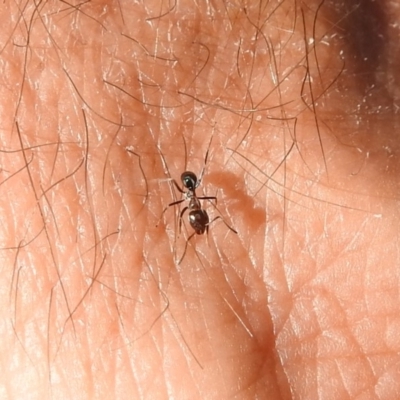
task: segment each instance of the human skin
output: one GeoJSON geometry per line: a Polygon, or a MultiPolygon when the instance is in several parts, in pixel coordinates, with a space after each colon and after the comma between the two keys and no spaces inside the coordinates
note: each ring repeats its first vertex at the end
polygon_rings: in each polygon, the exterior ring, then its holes
{"type": "Polygon", "coordinates": [[[47,2],[3,3],[1,14],[1,211],[1,370],[0,399],[398,399],[400,394],[399,206],[398,76],[396,2],[376,4],[368,1],[334,7],[330,3],[256,2],[229,4],[208,1],[152,4],[119,1],[80,3],[47,2]],[[186,203],[162,210],[182,196],[171,183],[187,168],[199,175],[206,168],[197,196],[217,196],[217,209],[208,201],[201,202],[212,218],[222,216],[209,226],[209,234],[188,239],[192,232],[185,212],[180,233],[178,217],[186,203]]]}

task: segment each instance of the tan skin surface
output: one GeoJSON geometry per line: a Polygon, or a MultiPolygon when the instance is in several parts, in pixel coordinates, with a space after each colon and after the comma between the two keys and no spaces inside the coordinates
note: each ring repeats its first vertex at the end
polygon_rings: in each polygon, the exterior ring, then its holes
{"type": "Polygon", "coordinates": [[[3,3],[1,14],[1,209],[1,373],[0,398],[19,399],[397,399],[400,395],[399,207],[398,122],[396,99],[398,91],[395,8],[381,12],[373,2],[332,9],[327,1],[317,12],[318,3],[271,2],[228,5],[223,2],[143,3],[122,0],[71,5],[63,2],[3,3]],[[208,201],[201,202],[213,220],[218,214],[239,233],[234,235],[219,219],[209,226],[209,236],[196,236],[186,246],[186,239],[192,232],[185,213],[181,235],[178,229],[179,206],[162,210],[182,195],[171,184],[186,168],[200,174],[209,154],[198,196],[218,196],[218,210],[208,201]]]}

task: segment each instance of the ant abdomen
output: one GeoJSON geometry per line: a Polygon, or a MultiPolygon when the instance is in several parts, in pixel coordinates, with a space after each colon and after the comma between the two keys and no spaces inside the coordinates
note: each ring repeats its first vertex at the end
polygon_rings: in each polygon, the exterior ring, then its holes
{"type": "Polygon", "coordinates": [[[202,209],[191,211],[189,213],[189,222],[192,228],[194,229],[195,233],[199,235],[204,234],[209,225],[209,219],[208,215],[206,211],[202,209]]]}

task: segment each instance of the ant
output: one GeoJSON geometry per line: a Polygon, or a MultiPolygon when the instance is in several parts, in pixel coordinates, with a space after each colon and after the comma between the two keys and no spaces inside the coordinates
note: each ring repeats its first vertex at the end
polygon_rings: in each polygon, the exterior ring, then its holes
{"type": "Polygon", "coordinates": [[[228,228],[237,235],[237,231],[227,224],[225,220],[220,215],[215,217],[214,219],[210,221],[207,211],[203,209],[200,200],[204,200],[215,201],[215,205],[217,202],[217,196],[196,196],[196,189],[200,186],[204,173],[205,167],[207,163],[208,153],[207,150],[203,169],[199,178],[197,178],[196,174],[190,171],[186,171],[181,174],[181,180],[183,188],[179,186],[175,179],[171,179],[178,191],[184,195],[182,199],[172,202],[163,210],[162,215],[165,213],[168,208],[182,203],[188,199],[189,203],[180,213],[179,218],[179,233],[181,230],[183,215],[188,211],[188,218],[190,226],[193,228],[194,232],[190,235],[186,241],[184,252],[178,263],[179,265],[185,256],[188,244],[195,234],[201,235],[206,232],[208,235],[209,226],[218,219],[221,219],[228,228]]]}

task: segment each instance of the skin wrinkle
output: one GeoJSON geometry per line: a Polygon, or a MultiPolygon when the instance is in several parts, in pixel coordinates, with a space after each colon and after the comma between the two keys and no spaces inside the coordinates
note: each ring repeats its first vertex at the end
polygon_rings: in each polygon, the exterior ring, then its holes
{"type": "MultiPolygon", "coordinates": [[[[368,0],[351,12],[346,8],[333,15],[329,2],[247,2],[245,8],[234,3],[186,2],[153,7],[149,4],[104,1],[73,5],[63,2],[9,3],[0,14],[2,65],[0,105],[2,111],[0,208],[3,212],[0,231],[1,371],[0,398],[61,399],[133,398],[154,399],[238,399],[397,398],[400,394],[398,370],[400,345],[395,335],[399,312],[398,231],[398,150],[395,88],[388,90],[388,81],[365,77],[356,61],[367,51],[361,38],[372,38],[375,27],[384,32],[385,19],[368,0]],[[236,236],[221,222],[212,225],[208,236],[194,236],[180,266],[177,262],[192,231],[186,218],[178,236],[178,207],[172,207],[159,219],[165,206],[181,198],[169,180],[190,169],[200,176],[211,134],[213,139],[199,195],[218,197],[217,209],[206,201],[202,203],[212,218],[220,215],[239,232],[236,236]],[[376,83],[369,97],[358,88],[376,83]],[[353,26],[358,27],[359,35],[352,35],[353,26]]],[[[384,76],[389,63],[376,62],[365,67],[375,76],[384,76]]]]}

